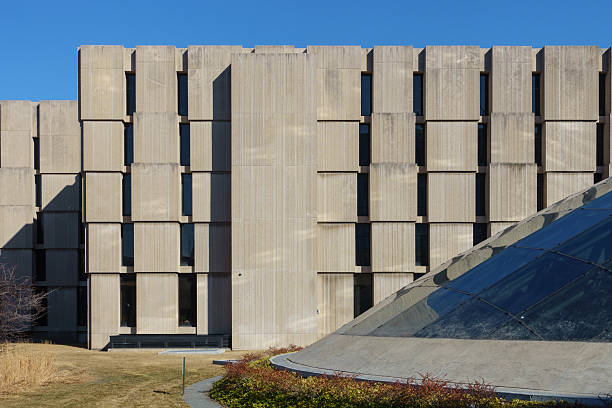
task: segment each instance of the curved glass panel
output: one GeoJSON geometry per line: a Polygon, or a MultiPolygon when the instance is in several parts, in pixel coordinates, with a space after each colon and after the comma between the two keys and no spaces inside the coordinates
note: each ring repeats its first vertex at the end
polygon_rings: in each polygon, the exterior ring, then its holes
{"type": "Polygon", "coordinates": [[[612,257],[612,217],[608,217],[603,221],[581,234],[571,239],[562,245],[556,250],[563,253],[596,263],[601,264],[612,257]]]}
{"type": "Polygon", "coordinates": [[[515,315],[526,309],[588,271],[592,266],[586,263],[559,255],[549,253],[538,258],[483,292],[478,296],[506,311],[515,315]]]}
{"type": "Polygon", "coordinates": [[[488,339],[501,340],[540,340],[540,338],[526,327],[526,326],[520,323],[515,319],[511,319],[496,330],[487,337],[488,339]]]}

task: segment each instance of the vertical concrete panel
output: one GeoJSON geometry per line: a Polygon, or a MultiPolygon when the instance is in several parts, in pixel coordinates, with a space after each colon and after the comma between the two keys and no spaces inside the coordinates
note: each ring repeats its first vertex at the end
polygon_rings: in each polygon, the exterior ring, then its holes
{"type": "Polygon", "coordinates": [[[409,113],[372,113],[371,118],[371,159],[372,163],[415,163],[415,114],[411,112],[409,113]]]}
{"type": "Polygon", "coordinates": [[[491,49],[491,68],[490,89],[491,113],[530,113],[532,109],[532,48],[528,46],[493,46],[491,49]]]}
{"type": "Polygon", "coordinates": [[[231,185],[230,174],[226,173],[199,173],[192,173],[193,205],[193,220],[196,222],[230,222],[231,200],[231,185]]]}
{"type": "Polygon", "coordinates": [[[88,252],[87,257],[87,273],[118,273],[121,269],[122,246],[121,239],[121,225],[116,223],[114,224],[90,223],[87,228],[87,248],[88,252]]]}
{"type": "Polygon", "coordinates": [[[542,151],[543,166],[546,171],[589,171],[594,172],[596,163],[596,122],[567,122],[545,122],[543,128],[542,151]]]}
{"type": "Polygon", "coordinates": [[[81,189],[80,176],[73,174],[44,174],[40,176],[41,184],[41,203],[44,211],[80,211],[81,189]]]}
{"type": "Polygon", "coordinates": [[[478,127],[477,122],[427,122],[426,163],[428,171],[477,171],[478,127]]]}
{"type": "Polygon", "coordinates": [[[357,222],[357,178],[355,173],[319,173],[317,176],[317,193],[318,205],[317,220],[320,222],[357,222]]]}
{"type": "Polygon", "coordinates": [[[180,252],[180,228],[178,223],[166,222],[149,222],[145,223],[139,222],[134,224],[134,272],[179,272],[180,252]]]}
{"type": "Polygon", "coordinates": [[[475,222],[475,177],[474,173],[428,173],[428,222],[475,222]]]}
{"type": "Polygon", "coordinates": [[[135,112],[133,116],[134,124],[134,163],[156,163],[154,164],[166,163],[179,164],[180,157],[179,136],[178,116],[174,113],[166,112],[135,112]]]}
{"type": "Polygon", "coordinates": [[[429,223],[430,239],[430,271],[455,256],[465,251],[473,246],[473,228],[471,223],[429,223]]]}
{"type": "Polygon", "coordinates": [[[120,281],[119,274],[91,274],[89,281],[89,311],[90,315],[89,334],[89,346],[93,349],[103,349],[108,343],[111,335],[115,335],[119,334],[120,319],[120,281]]]}
{"type": "Polygon", "coordinates": [[[515,225],[517,223],[511,222],[493,222],[489,223],[489,236],[491,237],[511,226],[515,225]]]}
{"type": "Polygon", "coordinates": [[[231,165],[231,129],[230,122],[222,122],[214,121],[212,122],[190,122],[190,167],[191,171],[230,171],[231,165]]]}
{"type": "Polygon", "coordinates": [[[584,189],[593,184],[593,173],[576,172],[574,173],[546,173],[544,176],[544,207],[547,207],[574,193],[584,189]]]}
{"type": "Polygon", "coordinates": [[[231,278],[230,274],[197,274],[197,335],[208,334],[231,334],[231,278]]]}
{"type": "Polygon", "coordinates": [[[33,209],[31,206],[19,205],[2,205],[0,208],[0,247],[5,248],[32,248],[33,244],[33,209]]]}
{"type": "Polygon", "coordinates": [[[372,270],[376,272],[413,272],[415,269],[415,245],[414,241],[415,231],[415,224],[406,222],[373,222],[371,225],[372,242],[371,257],[371,262],[372,270]]]}
{"type": "Polygon", "coordinates": [[[85,176],[85,200],[87,204],[85,218],[87,222],[114,222],[121,223],[123,219],[122,216],[122,174],[114,172],[112,173],[99,173],[87,172],[85,176]]]}
{"type": "Polygon", "coordinates": [[[416,164],[392,163],[372,163],[370,166],[369,181],[370,197],[370,219],[373,221],[416,221],[416,206],[417,202],[416,191],[417,168],[416,164]]]}
{"type": "Polygon", "coordinates": [[[137,46],[135,55],[136,69],[136,112],[171,112],[176,114],[178,106],[177,93],[177,77],[175,55],[176,51],[174,46],[137,46]]]}
{"type": "Polygon", "coordinates": [[[194,262],[195,272],[216,273],[229,273],[231,270],[231,228],[229,224],[222,224],[196,223],[194,226],[194,262]]]}
{"type": "Polygon", "coordinates": [[[537,164],[491,163],[488,169],[487,180],[489,203],[487,214],[490,221],[519,221],[536,212],[537,212],[537,164]]]}
{"type": "Polygon", "coordinates": [[[336,330],[346,323],[353,319],[353,298],[354,292],[353,274],[317,274],[317,309],[319,314],[317,315],[318,337],[321,337],[336,330]]]}
{"type": "Polygon", "coordinates": [[[355,223],[333,223],[325,224],[321,223],[317,225],[317,241],[318,251],[317,272],[353,272],[355,269],[355,223]]]}
{"type": "Polygon", "coordinates": [[[356,172],[359,170],[359,124],[356,122],[318,122],[317,127],[318,159],[318,171],[333,171],[356,172]]]}
{"type": "Polygon", "coordinates": [[[178,281],[177,274],[167,273],[138,273],[136,276],[136,330],[138,334],[171,334],[176,333],[178,325],[178,281]]]}
{"type": "Polygon", "coordinates": [[[78,108],[77,101],[42,101],[39,105],[39,128],[40,150],[40,172],[45,173],[77,173],[81,171],[81,128],[78,119],[78,108]]]}
{"type": "Polygon", "coordinates": [[[374,305],[395,293],[410,283],[413,282],[414,278],[412,273],[373,273],[373,301],[374,305]]]}
{"type": "Polygon", "coordinates": [[[80,120],[122,120],[126,112],[125,101],[126,102],[124,64],[124,51],[123,46],[93,45],[79,46],[79,94],[80,120]]]}
{"type": "Polygon", "coordinates": [[[0,101],[0,158],[2,168],[14,168],[33,167],[33,142],[32,137],[36,134],[35,121],[36,105],[29,101],[0,101]]]}
{"type": "Polygon", "coordinates": [[[533,163],[535,159],[534,150],[534,116],[532,112],[522,113],[500,113],[492,112],[489,117],[489,132],[488,143],[489,159],[490,163],[533,163]]]}
{"type": "Polygon", "coordinates": [[[0,190],[3,194],[0,194],[0,205],[18,205],[33,206],[35,203],[34,178],[34,171],[30,168],[3,168],[0,168],[0,190]]]}
{"type": "Polygon", "coordinates": [[[116,121],[85,121],[82,123],[83,129],[83,171],[111,171],[122,172],[124,163],[124,126],[122,122],[116,121]]]}
{"type": "Polygon", "coordinates": [[[413,108],[412,100],[413,92],[413,46],[375,46],[373,49],[373,73],[372,104],[373,112],[390,113],[413,113],[413,108]]]}
{"type": "Polygon", "coordinates": [[[178,164],[149,164],[133,163],[131,167],[132,197],[132,220],[137,221],[178,221],[180,210],[181,197],[180,190],[180,170],[178,164]]]}

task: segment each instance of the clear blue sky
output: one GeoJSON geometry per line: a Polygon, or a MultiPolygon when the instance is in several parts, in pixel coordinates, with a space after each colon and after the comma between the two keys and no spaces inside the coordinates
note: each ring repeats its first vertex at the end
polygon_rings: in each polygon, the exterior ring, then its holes
{"type": "Polygon", "coordinates": [[[522,1],[410,1],[402,0],[304,1],[297,0],[271,1],[121,0],[29,0],[4,0],[0,17],[0,99],[77,99],[77,47],[82,44],[121,44],[128,47],[139,45],[174,45],[181,47],[198,44],[236,44],[248,47],[267,44],[291,44],[296,46],[345,44],[365,46],[401,44],[414,46],[463,44],[487,47],[494,45],[595,45],[606,48],[612,46],[612,1],[522,1]]]}

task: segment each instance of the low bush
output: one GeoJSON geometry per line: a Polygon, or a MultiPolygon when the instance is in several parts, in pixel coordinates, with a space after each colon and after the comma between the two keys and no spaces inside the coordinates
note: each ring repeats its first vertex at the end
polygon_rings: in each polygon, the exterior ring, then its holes
{"type": "Polygon", "coordinates": [[[394,384],[358,381],[353,378],[341,375],[304,378],[290,372],[273,369],[269,361],[270,356],[299,350],[299,347],[292,346],[284,349],[271,349],[264,353],[245,355],[243,359],[233,364],[227,365],[225,376],[213,386],[210,396],[227,407],[278,407],[347,408],[351,407],[364,408],[408,407],[423,408],[473,408],[478,407],[491,408],[548,407],[577,407],[578,405],[561,402],[540,403],[517,400],[509,401],[496,397],[493,388],[486,384],[478,383],[471,384],[464,388],[459,388],[444,380],[426,376],[421,377],[419,386],[399,383],[394,384]]]}

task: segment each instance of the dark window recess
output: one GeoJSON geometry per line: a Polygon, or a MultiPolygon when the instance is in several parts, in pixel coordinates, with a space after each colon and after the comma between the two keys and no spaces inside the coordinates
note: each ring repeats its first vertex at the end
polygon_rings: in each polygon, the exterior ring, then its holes
{"type": "Polygon", "coordinates": [[[182,116],[188,116],[188,74],[184,73],[177,74],[178,80],[178,114],[182,116]]]}
{"type": "Polygon", "coordinates": [[[79,227],[78,225],[79,231],[78,230],[79,238],[79,244],[84,244],[85,242],[85,227],[82,221],[82,213],[79,213],[79,227]]]}
{"type": "Polygon", "coordinates": [[[181,224],[181,251],[180,266],[194,266],[194,225],[190,223],[188,224],[181,224]]]}
{"type": "Polygon", "coordinates": [[[413,73],[413,111],[416,116],[423,116],[423,75],[419,73],[413,73]]]}
{"type": "Polygon", "coordinates": [[[425,129],[425,124],[415,124],[415,161],[418,166],[425,166],[426,164],[425,129]]]}
{"type": "Polygon", "coordinates": [[[35,250],[35,281],[42,282],[46,281],[46,255],[45,250],[37,249],[39,250],[35,250]]]}
{"type": "Polygon", "coordinates": [[[604,149],[604,124],[598,122],[596,129],[596,166],[604,166],[604,157],[603,153],[604,149]]]}
{"type": "Polygon", "coordinates": [[[535,145],[534,144],[535,159],[534,157],[535,163],[539,166],[543,165],[542,164],[542,125],[540,124],[536,124],[534,130],[534,139],[535,145]]]}
{"type": "Polygon", "coordinates": [[[124,174],[123,177],[122,184],[123,196],[122,194],[123,200],[122,204],[123,208],[123,216],[131,216],[131,174],[124,174]]]}
{"type": "Polygon", "coordinates": [[[136,92],[136,81],[134,73],[126,73],[126,114],[131,115],[135,112],[136,92]]]}
{"type": "Polygon", "coordinates": [[[544,200],[543,196],[544,188],[543,183],[544,185],[544,175],[542,174],[537,174],[537,211],[543,210],[544,206],[544,200]]]}
{"type": "Polygon", "coordinates": [[[484,73],[480,73],[480,116],[487,116],[489,113],[489,95],[488,74],[484,73]]]}
{"type": "Polygon", "coordinates": [[[370,224],[366,223],[357,223],[355,226],[355,233],[356,255],[356,266],[370,266],[371,264],[370,250],[371,244],[371,228],[370,224]]]}
{"type": "Polygon", "coordinates": [[[122,327],[136,327],[136,276],[133,274],[120,274],[120,292],[121,312],[120,323],[122,327]]]}
{"type": "Polygon", "coordinates": [[[197,303],[196,290],[196,275],[192,274],[179,274],[178,278],[179,280],[178,296],[179,300],[179,318],[178,325],[182,327],[196,327],[196,307],[197,303]]]}
{"type": "Polygon", "coordinates": [[[599,73],[599,116],[605,116],[606,114],[606,73],[599,73]]]}
{"type": "Polygon", "coordinates": [[[77,289],[77,326],[87,326],[87,287],[83,286],[79,286],[77,289]]]}
{"type": "Polygon", "coordinates": [[[43,244],[44,242],[44,236],[43,217],[43,213],[41,212],[37,212],[36,219],[36,232],[35,230],[36,238],[36,243],[39,244],[43,244]]]}
{"type": "Polygon", "coordinates": [[[482,123],[478,125],[478,166],[486,166],[488,161],[487,152],[488,151],[487,146],[487,125],[482,123]]]}
{"type": "Polygon", "coordinates": [[[36,311],[33,311],[36,317],[33,323],[34,326],[48,326],[48,299],[47,297],[48,293],[47,288],[43,287],[34,287],[34,292],[38,295],[44,295],[41,302],[41,310],[38,314],[36,311]]]}
{"type": "Polygon", "coordinates": [[[78,275],[78,279],[81,281],[86,281],[87,279],[85,267],[85,256],[84,251],[83,249],[79,249],[78,254],[78,268],[79,266],[78,275]]]}
{"type": "Polygon", "coordinates": [[[373,306],[373,278],[371,273],[359,273],[354,275],[354,317],[356,317],[363,313],[373,306]]]}
{"type": "Polygon", "coordinates": [[[427,174],[418,174],[417,179],[417,216],[427,216],[427,174]]]}
{"type": "Polygon", "coordinates": [[[487,231],[487,224],[485,223],[477,223],[473,224],[473,245],[476,245],[483,241],[487,239],[488,232],[487,231]]]}
{"type": "Polygon", "coordinates": [[[35,180],[34,178],[35,184],[35,205],[38,207],[42,207],[42,187],[41,176],[39,175],[35,175],[35,180]]]}
{"type": "Polygon", "coordinates": [[[180,160],[181,166],[190,166],[190,128],[189,124],[179,124],[180,144],[180,160]]]}
{"type": "Polygon", "coordinates": [[[603,177],[602,173],[594,173],[594,184],[596,184],[601,181],[602,181],[603,177]]]}
{"type": "Polygon", "coordinates": [[[535,116],[541,116],[540,105],[540,73],[532,73],[532,111],[535,116]]]}
{"type": "Polygon", "coordinates": [[[359,129],[359,166],[369,166],[371,161],[370,150],[370,138],[371,140],[370,131],[370,124],[360,124],[359,129]]]}
{"type": "Polygon", "coordinates": [[[371,92],[372,78],[371,74],[362,73],[361,78],[361,116],[371,116],[371,105],[372,97],[371,92]]]}
{"type": "Polygon", "coordinates": [[[122,224],[121,228],[122,250],[122,266],[134,266],[134,230],[132,222],[127,224],[122,224]]]}
{"type": "Polygon", "coordinates": [[[40,170],[40,147],[39,138],[33,138],[34,150],[34,169],[36,170],[40,170]]]}
{"type": "Polygon", "coordinates": [[[418,266],[429,266],[429,224],[416,223],[415,226],[415,264],[418,266]]]}
{"type": "Polygon", "coordinates": [[[192,216],[192,174],[182,174],[182,215],[187,216],[192,216]]]}
{"type": "Polygon", "coordinates": [[[486,211],[485,210],[486,184],[486,174],[476,174],[476,216],[484,216],[486,211]]]}
{"type": "Polygon", "coordinates": [[[366,173],[357,174],[357,216],[369,216],[369,175],[366,173]]]}
{"type": "Polygon", "coordinates": [[[124,130],[124,163],[127,167],[133,163],[133,145],[134,147],[133,138],[133,124],[126,124],[124,130]]]}

